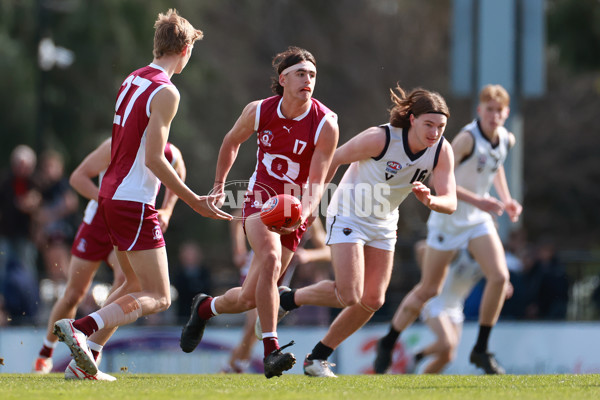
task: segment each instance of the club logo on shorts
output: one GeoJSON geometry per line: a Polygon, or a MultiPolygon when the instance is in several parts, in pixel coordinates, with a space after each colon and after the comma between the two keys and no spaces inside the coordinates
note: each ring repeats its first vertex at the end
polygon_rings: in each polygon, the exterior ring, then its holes
{"type": "Polygon", "coordinates": [[[159,240],[162,238],[162,233],[159,225],[155,225],[153,228],[153,239],[158,241],[159,240]]]}
{"type": "Polygon", "coordinates": [[[271,143],[274,137],[273,133],[267,129],[260,134],[260,142],[266,147],[271,147],[271,143]]]}
{"type": "Polygon", "coordinates": [[[438,242],[442,243],[444,240],[444,236],[440,234],[440,235],[437,236],[437,238],[438,242]]]}
{"type": "Polygon", "coordinates": [[[82,253],[85,253],[87,248],[87,241],[83,238],[81,238],[78,243],[77,246],[77,250],[82,253]]]}
{"type": "Polygon", "coordinates": [[[352,229],[347,227],[345,228],[343,228],[343,233],[347,236],[348,236],[352,233],[352,229]]]}

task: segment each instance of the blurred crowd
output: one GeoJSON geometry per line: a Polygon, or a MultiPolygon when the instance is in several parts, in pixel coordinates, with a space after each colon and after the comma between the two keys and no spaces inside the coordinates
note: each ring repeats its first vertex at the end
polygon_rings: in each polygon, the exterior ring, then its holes
{"type": "MultiPolygon", "coordinates": [[[[556,244],[551,237],[543,237],[532,243],[527,240],[525,231],[517,230],[512,232],[504,245],[510,274],[510,281],[514,289],[512,296],[505,301],[500,318],[506,320],[564,320],[567,316],[567,308],[569,300],[570,281],[566,266],[559,258],[556,244]]],[[[465,302],[465,316],[467,320],[477,320],[479,313],[479,305],[484,285],[481,281],[474,289],[465,302]]]]}
{"type": "MultiPolygon", "coordinates": [[[[64,287],[70,254],[70,247],[81,219],[78,196],[69,185],[62,155],[55,150],[48,150],[37,156],[33,149],[25,145],[19,145],[12,151],[8,165],[0,174],[0,325],[45,325],[50,309],[64,287]]],[[[522,229],[511,233],[505,244],[506,253],[514,294],[504,305],[501,318],[515,320],[566,320],[571,285],[566,266],[559,258],[556,243],[550,238],[543,238],[531,243],[522,229]]],[[[190,240],[180,243],[171,267],[171,282],[175,294],[173,307],[163,316],[157,315],[152,323],[177,323],[188,316],[191,299],[200,291],[212,293],[219,290],[213,275],[223,275],[219,268],[215,269],[206,261],[200,243],[190,240]]],[[[322,262],[305,265],[297,271],[291,283],[291,287],[302,287],[331,275],[331,269],[322,262]]],[[[80,307],[80,312],[86,314],[96,309],[108,291],[112,277],[110,268],[105,268],[104,274],[100,273],[89,297],[80,307]]],[[[299,313],[283,323],[327,325],[332,316],[325,308],[307,309],[307,312],[299,313]]],[[[477,320],[483,283],[479,283],[465,302],[465,315],[467,320],[477,320]]],[[[236,272],[229,274],[234,280],[238,279],[236,272]]],[[[600,289],[597,300],[600,305],[600,289]]]]}
{"type": "Polygon", "coordinates": [[[17,324],[32,323],[40,306],[40,284],[45,278],[54,281],[64,281],[70,254],[70,248],[78,221],[78,196],[71,188],[65,175],[63,158],[60,153],[52,150],[44,151],[38,159],[34,150],[25,145],[19,145],[11,152],[9,169],[3,172],[0,181],[0,301],[3,312],[7,315],[1,321],[17,324]]]}

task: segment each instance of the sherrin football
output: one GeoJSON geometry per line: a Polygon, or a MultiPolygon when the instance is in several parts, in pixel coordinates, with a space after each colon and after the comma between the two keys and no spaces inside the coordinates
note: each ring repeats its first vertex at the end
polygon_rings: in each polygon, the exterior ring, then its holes
{"type": "Polygon", "coordinates": [[[277,229],[284,227],[290,227],[295,225],[300,220],[302,211],[301,202],[294,196],[287,194],[281,194],[269,198],[263,205],[261,209],[260,216],[263,223],[268,227],[273,227],[277,229]]]}

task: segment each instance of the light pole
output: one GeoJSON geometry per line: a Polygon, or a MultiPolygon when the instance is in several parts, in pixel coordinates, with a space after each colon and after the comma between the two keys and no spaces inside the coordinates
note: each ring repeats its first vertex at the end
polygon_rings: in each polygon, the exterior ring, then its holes
{"type": "Polygon", "coordinates": [[[63,69],[68,67],[74,62],[75,57],[72,51],[60,46],[56,46],[49,31],[49,23],[50,15],[47,10],[51,7],[43,0],[37,0],[38,24],[36,38],[38,46],[37,52],[38,66],[37,108],[36,125],[36,137],[35,150],[39,154],[43,147],[43,140],[47,120],[46,111],[45,94],[47,82],[47,73],[55,67],[63,69]]]}
{"type": "MultiPolygon", "coordinates": [[[[461,97],[471,97],[477,105],[479,91],[485,84],[499,84],[506,88],[511,97],[511,113],[506,127],[516,135],[516,145],[510,152],[505,165],[509,188],[513,197],[522,203],[523,196],[522,182],[523,178],[523,119],[520,108],[522,99],[539,97],[545,93],[545,18],[544,14],[545,0],[453,0],[451,72],[451,85],[455,95],[461,97]]],[[[499,231],[501,238],[505,240],[510,230],[510,224],[507,216],[503,215],[499,220],[499,231]]]]}

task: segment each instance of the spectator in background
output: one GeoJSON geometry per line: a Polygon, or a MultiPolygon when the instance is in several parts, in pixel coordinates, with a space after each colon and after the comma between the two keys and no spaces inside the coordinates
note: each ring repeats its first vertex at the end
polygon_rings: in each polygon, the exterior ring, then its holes
{"type": "Polygon", "coordinates": [[[6,309],[4,296],[0,293],[0,327],[3,327],[8,326],[9,317],[8,313],[6,309]]]}
{"type": "Polygon", "coordinates": [[[512,275],[522,273],[523,269],[523,258],[528,249],[527,236],[525,229],[517,229],[510,232],[508,239],[504,244],[507,266],[512,275]]]}
{"type": "Polygon", "coordinates": [[[524,275],[525,288],[524,289],[529,296],[525,306],[525,317],[529,319],[536,319],[559,320],[566,318],[568,298],[569,283],[565,267],[558,258],[555,245],[554,240],[550,238],[542,238],[536,247],[535,259],[524,275]]]}
{"type": "MultiPolygon", "coordinates": [[[[600,285],[599,285],[593,290],[592,295],[592,300],[594,305],[596,309],[596,315],[599,313],[600,309],[600,285]]],[[[600,280],[600,276],[598,276],[597,278],[599,282],[600,280]]],[[[0,324],[1,326],[1,322],[0,324]]]]}
{"type": "Polygon", "coordinates": [[[522,228],[511,232],[507,241],[504,245],[505,249],[506,258],[510,276],[510,282],[513,286],[514,290],[513,296],[505,301],[500,318],[503,319],[522,319],[525,313],[525,305],[529,294],[525,285],[524,280],[525,270],[531,266],[532,251],[531,247],[528,243],[526,233],[522,228]]]}
{"type": "Polygon", "coordinates": [[[43,199],[40,207],[34,215],[34,239],[43,258],[44,268],[43,275],[54,281],[62,281],[66,280],[70,254],[70,245],[74,237],[78,210],[78,197],[69,185],[68,178],[64,174],[64,161],[62,155],[54,150],[46,150],[41,156],[39,170],[34,179],[43,199]]]}
{"type": "Polygon", "coordinates": [[[6,310],[10,318],[33,318],[37,307],[35,301],[37,294],[37,270],[36,266],[37,250],[31,238],[30,228],[33,215],[41,202],[41,196],[34,186],[32,178],[37,160],[35,152],[28,145],[19,145],[13,149],[10,158],[10,168],[0,180],[0,291],[5,294],[6,310]],[[16,293],[25,303],[7,297],[16,293]]]}
{"type": "Polygon", "coordinates": [[[178,292],[177,313],[177,317],[185,321],[189,316],[192,300],[199,290],[203,292],[212,292],[212,284],[210,271],[208,267],[205,263],[203,252],[200,246],[195,241],[186,241],[179,246],[178,263],[178,267],[174,270],[173,283],[178,292]]]}
{"type": "Polygon", "coordinates": [[[10,258],[7,264],[6,273],[6,278],[4,292],[7,311],[11,319],[11,324],[16,325],[33,324],[38,311],[39,299],[39,289],[37,281],[27,268],[24,268],[22,264],[15,258],[10,258]]]}

